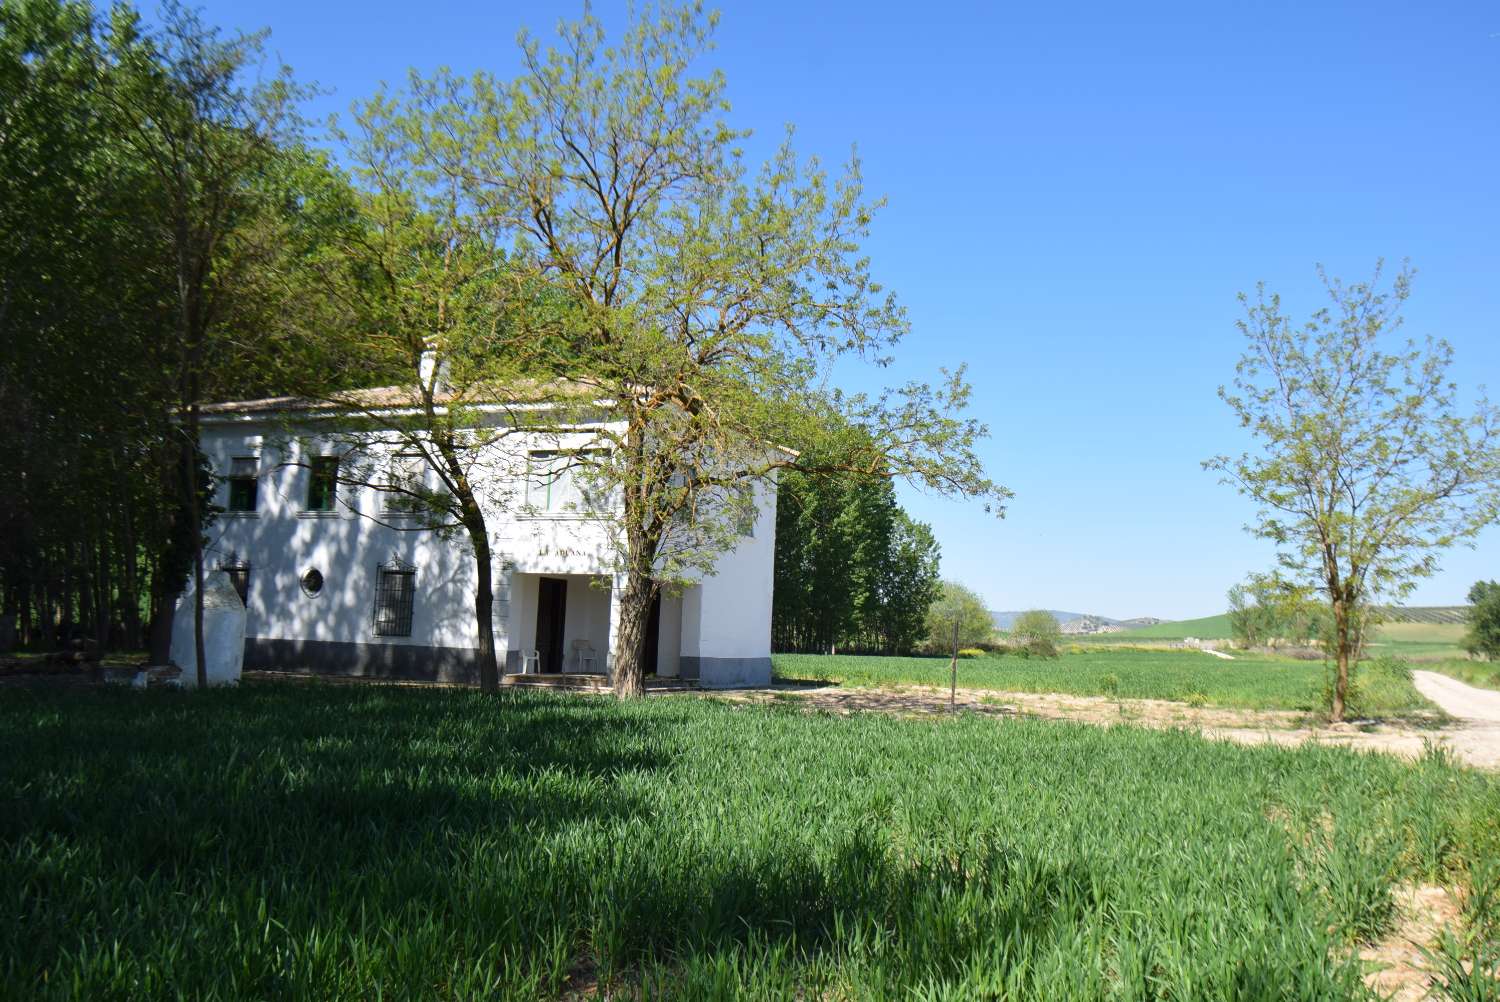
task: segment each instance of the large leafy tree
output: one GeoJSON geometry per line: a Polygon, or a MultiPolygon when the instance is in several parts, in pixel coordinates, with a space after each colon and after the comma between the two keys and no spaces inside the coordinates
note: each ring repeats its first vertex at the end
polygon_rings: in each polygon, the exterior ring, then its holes
{"type": "MultiPolygon", "coordinates": [[[[275,207],[272,192],[264,183],[287,148],[301,139],[296,107],[301,94],[285,67],[268,79],[247,82],[248,71],[261,54],[264,34],[224,36],[203,23],[196,13],[172,3],[164,8],[161,28],[148,30],[135,9],[122,5],[113,10],[105,42],[106,70],[100,92],[128,155],[150,176],[155,197],[148,217],[158,230],[139,266],[160,268],[173,290],[169,356],[181,412],[181,499],[187,525],[196,526],[201,520],[197,472],[199,468],[199,407],[210,388],[215,342],[224,335],[226,317],[242,283],[276,252],[276,242],[256,239],[270,231],[257,223],[275,207]]],[[[195,534],[195,660],[199,684],[206,684],[202,628],[203,550],[200,535],[195,534]]]]}
{"type": "MultiPolygon", "coordinates": [[[[532,327],[567,303],[506,264],[503,228],[475,209],[459,187],[431,167],[423,133],[413,128],[406,109],[382,95],[359,105],[350,128],[338,134],[353,179],[352,215],[328,231],[335,236],[302,277],[311,276],[311,296],[329,304],[328,316],[297,314],[271,326],[298,346],[279,373],[282,387],[342,412],[337,431],[322,431],[320,444],[340,450],[340,482],[384,493],[388,510],[368,516],[398,531],[451,533],[466,542],[477,568],[474,603],[479,681],[486,691],[498,688],[499,672],[494,636],[494,560],[487,512],[515,504],[514,456],[505,439],[522,430],[538,432],[539,420],[516,421],[484,409],[498,401],[521,405],[526,394],[507,355],[517,310],[525,309],[532,327]],[[315,376],[334,361],[358,385],[393,384],[394,388],[376,395],[346,392],[347,386],[315,376]],[[304,360],[321,354],[328,357],[312,368],[304,360]]],[[[288,436],[305,433],[290,414],[288,436]]]]}
{"type": "Polygon", "coordinates": [[[514,324],[497,330],[493,356],[540,391],[549,423],[573,410],[580,421],[595,418],[596,441],[576,453],[591,479],[618,498],[624,516],[615,551],[621,613],[613,653],[616,688],[623,696],[641,692],[644,633],[653,597],[661,586],[711,572],[718,554],[735,544],[756,484],[800,463],[779,445],[815,441],[827,427],[860,427],[869,445],[837,462],[839,470],[874,477],[905,477],[940,491],[997,502],[1006,493],[985,476],[972,448],[984,427],[961,414],[969,389],[957,373],[934,385],[914,383],[874,398],[826,392],[828,366],[843,356],[882,361],[909,328],[902,308],[873,278],[860,248],[876,205],[864,197],[857,159],[834,178],[815,160],[800,161],[788,140],[755,172],[742,161],[739,133],[725,124],[724,77],[693,70],[708,48],[715,18],[695,4],[647,10],[611,46],[596,18],[561,25],[555,49],[523,36],[524,71],[509,82],[485,74],[415,78],[391,124],[419,146],[426,183],[454,191],[475,215],[502,227],[517,283],[541,282],[567,301],[566,310],[517,313],[514,324]]]}
{"type": "Polygon", "coordinates": [[[1323,277],[1330,303],[1298,327],[1283,311],[1279,298],[1261,289],[1255,300],[1241,296],[1247,316],[1238,324],[1247,344],[1233,386],[1219,391],[1257,443],[1253,451],[1217,457],[1205,463],[1259,505],[1251,532],[1276,544],[1282,575],[1323,595],[1329,606],[1328,652],[1333,666],[1331,714],[1336,721],[1345,716],[1350,680],[1374,600],[1398,600],[1437,568],[1441,550],[1471,538],[1500,514],[1500,412],[1483,398],[1466,407],[1448,372],[1454,355],[1448,343],[1430,338],[1420,343],[1400,339],[1401,309],[1410,294],[1411,273],[1404,269],[1387,288],[1377,267],[1373,281],[1347,284],[1323,277]]]}
{"type": "Polygon", "coordinates": [[[971,589],[958,582],[945,580],[941,582],[939,594],[929,607],[926,614],[927,645],[936,652],[948,652],[955,642],[959,648],[973,647],[991,640],[995,631],[994,620],[981,597],[971,589]]]}
{"type": "Polygon", "coordinates": [[[347,210],[347,183],[318,155],[296,143],[284,76],[256,89],[240,79],[259,60],[259,36],[225,40],[191,15],[170,7],[160,28],[148,30],[123,3],[103,16],[89,3],[60,0],[6,0],[0,4],[0,339],[0,419],[7,447],[0,456],[0,575],[6,616],[14,616],[31,644],[86,626],[101,644],[142,645],[142,611],[151,613],[153,657],[165,659],[174,599],[196,563],[211,484],[180,408],[199,397],[256,395],[276,386],[276,366],[289,346],[268,335],[289,316],[323,308],[298,276],[323,253],[327,231],[347,210]]]}
{"type": "Polygon", "coordinates": [[[1467,630],[1463,639],[1464,648],[1472,655],[1484,657],[1491,660],[1500,659],[1500,583],[1493,581],[1477,581],[1466,596],[1471,605],[1467,630]]]}
{"type": "Polygon", "coordinates": [[[98,643],[141,644],[143,608],[159,613],[180,584],[195,533],[164,504],[163,484],[178,484],[168,402],[174,397],[161,334],[170,317],[162,305],[172,294],[159,273],[139,265],[155,229],[154,179],[131,153],[103,95],[111,68],[92,7],[58,0],[15,0],[0,5],[0,341],[0,416],[7,446],[0,458],[0,565],[6,617],[14,617],[26,642],[41,644],[85,626],[98,643]]]}

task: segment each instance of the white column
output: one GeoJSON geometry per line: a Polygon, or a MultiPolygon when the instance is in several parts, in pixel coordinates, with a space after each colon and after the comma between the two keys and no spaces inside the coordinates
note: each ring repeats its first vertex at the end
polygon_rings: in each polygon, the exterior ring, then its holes
{"type": "Polygon", "coordinates": [[[604,672],[612,684],[616,660],[616,649],[621,617],[621,596],[625,585],[626,575],[618,572],[612,577],[609,600],[609,611],[604,672]]]}

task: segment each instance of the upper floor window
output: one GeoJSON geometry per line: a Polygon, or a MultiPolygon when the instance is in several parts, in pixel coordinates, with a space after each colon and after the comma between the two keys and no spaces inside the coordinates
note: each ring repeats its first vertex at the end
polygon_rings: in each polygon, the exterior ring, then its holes
{"type": "Polygon", "coordinates": [[[384,507],[389,512],[415,512],[421,510],[423,506],[421,495],[424,486],[427,462],[420,452],[400,452],[392,457],[389,474],[389,484],[396,489],[385,492],[384,507]]]}
{"type": "Polygon", "coordinates": [[[337,501],[339,458],[335,456],[319,456],[313,458],[310,465],[311,471],[306,506],[308,511],[334,512],[337,501]]]}
{"type": "Polygon", "coordinates": [[[253,512],[257,511],[258,493],[258,458],[254,456],[232,457],[228,478],[228,512],[253,512]]]}
{"type": "Polygon", "coordinates": [[[599,450],[535,450],[528,453],[528,470],[526,490],[526,505],[539,511],[551,513],[590,512],[602,510],[606,506],[599,486],[592,482],[587,468],[590,464],[590,457],[604,454],[599,450]]]}
{"type": "Polygon", "coordinates": [[[757,508],[754,489],[752,485],[747,483],[738,484],[735,490],[735,503],[736,529],[740,536],[754,538],[756,525],[759,513],[757,508]]]}

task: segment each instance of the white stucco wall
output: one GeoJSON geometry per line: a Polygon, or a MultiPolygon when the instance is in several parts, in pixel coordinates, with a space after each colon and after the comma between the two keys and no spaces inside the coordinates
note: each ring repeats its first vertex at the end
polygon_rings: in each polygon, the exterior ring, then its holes
{"type": "MultiPolygon", "coordinates": [[[[215,472],[223,476],[236,456],[259,456],[258,510],[252,515],[222,514],[210,530],[209,569],[236,555],[252,566],[246,604],[246,637],[279,640],[473,649],[477,642],[472,616],[476,576],[473,559],[462,532],[446,539],[431,531],[403,531],[377,523],[369,515],[387,519],[388,496],[372,489],[340,488],[340,502],[333,514],[305,512],[311,470],[298,465],[316,454],[338,451],[314,438],[294,439],[268,420],[232,417],[204,423],[203,447],[215,472]],[[374,605],[380,563],[398,561],[417,568],[410,637],[375,636],[374,605]],[[310,598],[299,585],[303,574],[316,567],[326,581],[322,593],[310,598]]],[[[609,591],[590,587],[588,577],[610,570],[609,521],[566,513],[528,517],[512,508],[486,511],[494,557],[495,631],[498,657],[535,646],[536,575],[569,575],[566,644],[570,662],[573,637],[588,637],[601,666],[609,645],[609,591]]],[[[658,671],[674,675],[682,656],[746,658],[769,656],[771,595],[774,553],[774,490],[762,485],[755,494],[759,511],[754,535],[720,558],[715,575],[677,596],[663,595],[658,671]]],[[[215,503],[226,506],[229,486],[221,483],[215,503]]],[[[513,446],[524,457],[527,442],[513,446]]]]}
{"type": "Polygon", "coordinates": [[[763,484],[756,487],[757,516],[753,535],[741,537],[736,548],[719,557],[713,574],[684,592],[682,606],[682,655],[709,658],[764,658],[770,656],[775,540],[775,489],[763,484]]]}

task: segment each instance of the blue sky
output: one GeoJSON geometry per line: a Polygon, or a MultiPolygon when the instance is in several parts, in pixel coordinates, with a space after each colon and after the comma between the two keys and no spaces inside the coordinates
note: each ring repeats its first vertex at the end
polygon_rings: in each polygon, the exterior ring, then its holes
{"type": "MultiPolygon", "coordinates": [[[[734,123],[757,131],[756,154],[794,123],[799,151],[839,163],[857,143],[870,189],[889,198],[869,246],[876,272],[909,306],[914,329],[890,378],[904,379],[965,361],[976,389],[975,410],[993,431],[982,451],[992,475],[1017,493],[1004,521],[966,505],[903,490],[906,507],[937,529],[945,574],[975,586],[995,608],[1050,607],[1115,616],[1187,617],[1222,611],[1224,590],[1247,572],[1269,567],[1270,551],[1240,530],[1251,509],[1198,464],[1208,456],[1241,448],[1242,434],[1215,393],[1240,353],[1235,294],[1264,279],[1300,316],[1319,304],[1315,264],[1348,278],[1366,277],[1377,258],[1410,259],[1419,271],[1407,331],[1446,337],[1456,348],[1455,378],[1467,389],[1500,376],[1500,11],[1495,4],[894,4],[726,2],[713,61],[727,73],[734,123]]],[[[303,77],[333,90],[314,110],[334,112],[416,67],[515,71],[515,31],[524,24],[544,36],[575,4],[214,0],[204,5],[208,20],[229,27],[271,27],[271,48],[303,77]]],[[[1477,577],[1500,577],[1500,529],[1488,529],[1475,550],[1454,550],[1411,602],[1457,603],[1477,577]]],[[[598,14],[619,24],[625,5],[600,1],[598,14]]]]}

